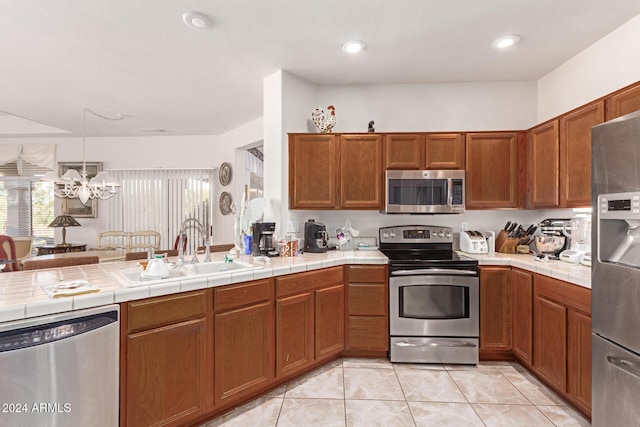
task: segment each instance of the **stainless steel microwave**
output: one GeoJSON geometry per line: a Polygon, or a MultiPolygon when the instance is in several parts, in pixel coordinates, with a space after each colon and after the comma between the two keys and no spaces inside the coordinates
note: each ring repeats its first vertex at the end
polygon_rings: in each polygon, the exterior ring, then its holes
{"type": "Polygon", "coordinates": [[[431,214],[438,213],[462,213],[465,209],[465,170],[390,170],[385,172],[385,213],[431,214]]]}

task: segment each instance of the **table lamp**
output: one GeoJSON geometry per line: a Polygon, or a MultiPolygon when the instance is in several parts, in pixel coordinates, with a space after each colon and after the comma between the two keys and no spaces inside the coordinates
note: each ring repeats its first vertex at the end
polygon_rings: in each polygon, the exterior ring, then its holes
{"type": "Polygon", "coordinates": [[[69,246],[66,241],[66,227],[75,226],[80,226],[82,225],[76,221],[71,215],[63,214],[56,217],[49,225],[49,227],[62,227],[62,244],[59,246],[69,246]]]}

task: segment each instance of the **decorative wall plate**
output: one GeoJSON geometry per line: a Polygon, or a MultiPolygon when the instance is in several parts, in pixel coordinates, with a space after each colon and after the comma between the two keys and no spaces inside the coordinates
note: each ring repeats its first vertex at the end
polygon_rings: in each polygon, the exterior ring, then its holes
{"type": "Polygon", "coordinates": [[[222,193],[219,200],[219,208],[222,215],[227,215],[232,212],[231,211],[232,197],[230,193],[226,192],[222,192],[222,193]]]}
{"type": "Polygon", "coordinates": [[[219,173],[219,179],[220,183],[222,186],[226,186],[231,182],[232,176],[232,168],[229,162],[223,162],[220,168],[219,173]]]}

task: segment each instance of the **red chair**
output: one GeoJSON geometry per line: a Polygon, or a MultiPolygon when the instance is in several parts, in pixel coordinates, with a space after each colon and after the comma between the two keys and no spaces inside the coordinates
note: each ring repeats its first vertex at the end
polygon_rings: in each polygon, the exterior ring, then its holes
{"type": "Polygon", "coordinates": [[[17,255],[13,238],[7,235],[0,235],[0,259],[9,260],[14,260],[14,262],[6,264],[2,270],[3,272],[19,271],[21,270],[19,262],[17,260],[17,255]]]}
{"type": "MultiPolygon", "coordinates": [[[[187,237],[186,233],[181,233],[183,236],[183,251],[186,251],[187,245],[187,237]]],[[[178,250],[179,243],[180,237],[180,233],[179,233],[175,240],[173,249],[176,250],[178,250]]]]}

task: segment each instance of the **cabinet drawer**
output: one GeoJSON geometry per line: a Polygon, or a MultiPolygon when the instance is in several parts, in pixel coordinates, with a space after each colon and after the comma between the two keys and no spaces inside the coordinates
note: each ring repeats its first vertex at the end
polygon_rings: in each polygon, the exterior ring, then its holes
{"type": "Polygon", "coordinates": [[[273,279],[265,279],[236,285],[226,286],[214,289],[214,310],[217,311],[227,310],[252,304],[272,299],[273,293],[273,279]]]}
{"type": "Polygon", "coordinates": [[[387,312],[386,284],[366,284],[350,283],[348,289],[348,315],[377,315],[384,316],[387,312]]]}
{"type": "Polygon", "coordinates": [[[276,296],[280,296],[309,291],[317,288],[340,284],[343,282],[343,271],[342,267],[334,267],[326,269],[289,275],[284,277],[276,277],[276,296]]]}
{"type": "Polygon", "coordinates": [[[170,295],[142,300],[128,303],[128,320],[127,324],[129,333],[180,322],[205,316],[206,312],[206,296],[207,290],[189,293],[170,295]]]}
{"type": "Polygon", "coordinates": [[[347,269],[347,281],[350,283],[387,283],[387,266],[349,266],[347,269]]]}
{"type": "Polygon", "coordinates": [[[387,319],[384,317],[368,317],[350,316],[348,319],[348,346],[350,350],[356,349],[367,350],[380,350],[384,351],[388,350],[388,342],[387,319]]]}

